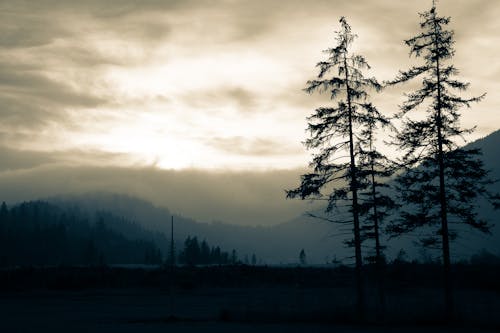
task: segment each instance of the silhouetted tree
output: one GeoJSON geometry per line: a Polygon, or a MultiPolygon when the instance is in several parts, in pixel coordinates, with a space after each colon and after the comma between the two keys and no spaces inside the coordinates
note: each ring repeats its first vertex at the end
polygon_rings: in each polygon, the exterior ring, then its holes
{"type": "Polygon", "coordinates": [[[227,252],[221,252],[220,261],[219,263],[222,264],[229,264],[230,260],[229,257],[229,253],[227,252]]]}
{"type": "Polygon", "coordinates": [[[1,242],[5,232],[5,229],[7,225],[8,214],[9,214],[8,208],[5,202],[2,202],[0,209],[0,242],[1,242]]]}
{"type": "Polygon", "coordinates": [[[307,263],[305,250],[303,249],[302,248],[299,254],[299,259],[300,265],[305,266],[307,263]]]}
{"type": "Polygon", "coordinates": [[[218,247],[212,247],[210,257],[210,262],[212,263],[219,264],[223,264],[221,255],[221,251],[220,247],[216,246],[218,247]]]}
{"type": "Polygon", "coordinates": [[[7,206],[5,202],[3,201],[0,208],[0,267],[1,267],[7,264],[7,252],[10,247],[9,244],[10,236],[9,238],[8,223],[8,219],[9,211],[7,206]]]}
{"type": "Polygon", "coordinates": [[[360,126],[364,126],[366,115],[374,106],[366,102],[368,95],[367,91],[371,89],[380,90],[380,84],[373,78],[366,78],[362,71],[370,68],[364,57],[351,52],[350,47],[357,36],[351,32],[351,28],[344,17],[340,18],[341,30],[336,32],[337,45],[324,51],[329,56],[326,60],[318,63],[319,73],[317,79],[308,81],[305,91],[311,93],[317,91],[321,93],[325,92],[329,94],[331,99],[337,102],[336,106],[330,107],[319,107],[308,119],[308,130],[311,136],[304,142],[307,149],[316,151],[310,164],[313,172],[301,176],[301,185],[296,189],[287,191],[287,198],[316,199],[327,201],[326,213],[331,213],[336,210],[339,202],[349,201],[352,219],[332,222],[353,224],[353,244],[355,251],[356,279],[357,293],[357,309],[359,317],[363,318],[364,297],[361,271],[362,267],[360,220],[359,191],[366,186],[361,180],[357,162],[359,146],[357,142],[357,136],[360,126]]]}
{"type": "Polygon", "coordinates": [[[473,130],[461,128],[459,123],[460,117],[459,109],[464,106],[469,107],[471,103],[480,101],[483,97],[464,98],[454,93],[464,91],[470,85],[454,79],[459,70],[447,62],[454,56],[454,33],[446,28],[450,21],[449,17],[438,16],[434,2],[432,8],[420,15],[422,33],[404,42],[410,47],[410,55],[423,59],[423,63],[406,71],[401,71],[398,76],[391,84],[403,83],[421,77],[421,88],[409,94],[397,117],[402,120],[403,128],[397,136],[395,142],[400,150],[404,152],[401,162],[406,169],[397,179],[401,199],[406,205],[400,219],[390,226],[389,231],[395,235],[403,234],[424,226],[428,236],[421,239],[422,245],[441,248],[444,269],[446,314],[449,319],[453,313],[453,298],[451,281],[450,256],[449,242],[456,237],[456,233],[449,228],[449,221],[466,224],[482,232],[489,232],[489,225],[484,221],[478,220],[474,204],[478,195],[484,195],[490,199],[494,198],[487,192],[486,186],[491,184],[479,158],[480,150],[459,148],[454,141],[473,130]],[[412,119],[407,115],[421,106],[426,109],[427,116],[412,119]]]}
{"type": "MultiPolygon", "coordinates": [[[[229,254],[221,250],[219,246],[215,247],[211,247],[206,240],[203,240],[200,245],[198,241],[197,237],[188,236],[184,243],[184,248],[179,255],[179,262],[190,265],[211,264],[228,264],[230,260],[229,259],[229,254]]],[[[237,263],[237,257],[234,249],[231,260],[236,260],[232,263],[237,263]]]]}
{"type": "Polygon", "coordinates": [[[196,265],[200,263],[201,254],[200,249],[200,248],[197,237],[195,237],[191,238],[189,235],[188,237],[185,241],[184,245],[184,249],[182,253],[180,254],[180,258],[181,262],[183,262],[189,265],[196,265]]]}
{"type": "Polygon", "coordinates": [[[238,258],[237,253],[235,249],[233,249],[231,253],[231,260],[230,258],[231,264],[235,264],[238,263],[238,258]]]}
{"type": "Polygon", "coordinates": [[[256,253],[252,254],[251,261],[252,266],[255,266],[257,263],[257,259],[255,254],[256,253]]]}
{"type": "Polygon", "coordinates": [[[207,264],[211,263],[210,258],[210,249],[206,241],[207,240],[203,240],[200,246],[200,260],[199,260],[201,264],[207,264]]]}
{"type": "Polygon", "coordinates": [[[2,219],[6,217],[8,213],[8,209],[6,204],[5,201],[3,201],[0,208],[0,218],[2,218],[2,219]]]}

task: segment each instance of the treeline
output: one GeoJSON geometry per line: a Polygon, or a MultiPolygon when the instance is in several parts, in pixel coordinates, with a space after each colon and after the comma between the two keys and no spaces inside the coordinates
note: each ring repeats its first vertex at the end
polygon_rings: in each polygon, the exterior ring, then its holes
{"type": "Polygon", "coordinates": [[[106,213],[98,214],[92,219],[80,212],[64,210],[46,202],[37,201],[24,203],[14,206],[10,210],[4,202],[0,208],[0,266],[27,265],[59,265],[64,264],[101,265],[110,263],[115,264],[160,264],[162,260],[162,252],[153,241],[130,239],[123,234],[107,226],[124,222],[123,218],[106,213]]]}
{"type": "MultiPolygon", "coordinates": [[[[0,207],[0,267],[6,267],[22,265],[95,265],[118,264],[142,264],[159,265],[170,262],[171,254],[163,254],[170,244],[164,234],[147,231],[134,222],[107,212],[99,212],[90,217],[76,207],[69,209],[41,201],[21,203],[9,209],[4,201],[0,207]]],[[[197,237],[189,237],[184,241],[183,248],[176,256],[176,263],[188,265],[196,265],[252,263],[256,264],[256,258],[253,254],[251,262],[246,255],[244,261],[239,259],[235,249],[229,253],[216,246],[209,246],[205,239],[200,243],[197,237]]]]}
{"type": "Polygon", "coordinates": [[[250,260],[247,254],[243,259],[239,258],[235,249],[234,249],[229,253],[221,250],[219,246],[210,246],[205,239],[200,243],[197,237],[188,236],[184,243],[184,249],[179,253],[178,260],[180,264],[195,265],[211,265],[218,264],[216,265],[237,264],[246,264],[257,265],[257,260],[256,255],[253,253],[250,260]]]}

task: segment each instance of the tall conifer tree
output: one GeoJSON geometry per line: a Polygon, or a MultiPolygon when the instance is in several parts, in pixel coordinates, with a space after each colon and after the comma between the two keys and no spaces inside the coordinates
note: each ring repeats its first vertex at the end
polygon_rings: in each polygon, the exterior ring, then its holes
{"type": "Polygon", "coordinates": [[[422,87],[408,95],[397,116],[402,120],[402,129],[396,137],[395,143],[404,153],[400,161],[406,169],[397,179],[401,201],[406,205],[401,215],[401,219],[392,224],[388,230],[395,235],[406,233],[421,227],[425,235],[420,241],[425,246],[439,247],[442,251],[444,274],[445,308],[448,320],[453,316],[453,297],[451,279],[450,241],[456,237],[456,232],[449,227],[450,222],[466,224],[483,232],[488,232],[489,228],[487,223],[478,219],[474,205],[478,195],[484,195],[490,199],[494,198],[487,192],[487,186],[491,183],[479,157],[480,152],[476,149],[466,149],[457,147],[456,140],[466,134],[471,133],[473,129],[465,129],[460,126],[460,108],[470,107],[471,103],[480,101],[484,96],[464,98],[457,94],[466,90],[470,85],[454,78],[458,71],[453,65],[449,63],[454,54],[454,33],[446,28],[451,18],[438,16],[434,1],[431,9],[420,14],[422,32],[416,36],[405,41],[410,50],[410,55],[423,60],[422,64],[400,72],[396,79],[388,84],[397,84],[420,78],[422,87]],[[409,117],[420,107],[425,110],[426,116],[409,117]]]}
{"type": "Polygon", "coordinates": [[[352,243],[355,250],[355,263],[357,294],[357,310],[359,318],[363,318],[364,298],[362,275],[362,263],[359,191],[366,186],[362,178],[362,174],[358,169],[357,162],[359,150],[358,137],[362,128],[365,124],[367,113],[373,110],[373,106],[366,102],[369,89],[380,89],[379,83],[373,78],[365,78],[363,71],[370,68],[363,56],[352,53],[351,46],[356,37],[346,20],[343,16],[340,20],[341,29],[335,33],[337,45],[324,51],[328,56],[326,60],[318,63],[319,73],[316,79],[307,82],[306,92],[310,93],[317,92],[329,94],[332,101],[336,102],[335,106],[318,108],[308,119],[308,131],[311,135],[305,142],[305,146],[310,150],[314,150],[313,158],[310,164],[312,172],[301,176],[301,185],[296,189],[287,191],[287,198],[316,199],[327,201],[326,213],[331,213],[336,210],[338,203],[349,201],[351,217],[345,221],[339,221],[336,217],[331,218],[334,222],[353,224],[353,238],[352,243]]]}

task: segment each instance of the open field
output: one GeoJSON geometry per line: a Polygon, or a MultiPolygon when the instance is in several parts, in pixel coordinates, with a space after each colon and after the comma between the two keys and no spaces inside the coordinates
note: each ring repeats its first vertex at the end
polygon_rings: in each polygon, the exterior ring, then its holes
{"type": "MultiPolygon", "coordinates": [[[[386,316],[382,323],[372,315],[368,316],[368,322],[359,327],[353,316],[354,294],[349,277],[352,272],[348,269],[332,270],[257,268],[258,274],[250,267],[179,268],[173,288],[169,288],[168,271],[159,270],[92,268],[31,269],[1,272],[4,288],[0,295],[1,332],[130,332],[280,332],[413,332],[490,332],[500,328],[500,299],[498,290],[484,283],[476,288],[460,287],[455,294],[459,321],[451,327],[439,324],[442,305],[441,290],[427,280],[411,287],[407,285],[411,274],[386,289],[386,316]],[[314,275],[317,280],[309,280],[314,275]],[[244,272],[251,269],[253,273],[244,272]]],[[[373,314],[377,304],[375,290],[367,283],[368,312],[373,314]]],[[[493,278],[491,271],[482,277],[493,278]]]]}

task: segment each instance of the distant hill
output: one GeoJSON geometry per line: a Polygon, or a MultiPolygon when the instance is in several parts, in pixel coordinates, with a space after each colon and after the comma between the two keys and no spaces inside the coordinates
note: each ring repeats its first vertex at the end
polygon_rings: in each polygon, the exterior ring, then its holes
{"type": "MultiPolygon", "coordinates": [[[[235,249],[240,259],[254,254],[269,264],[297,262],[300,251],[303,247],[312,263],[323,263],[333,258],[333,254],[328,254],[332,246],[332,240],[329,236],[329,225],[306,217],[299,217],[289,222],[269,227],[259,226],[243,226],[219,222],[203,223],[174,213],[174,236],[178,250],[182,247],[184,240],[189,236],[196,236],[201,240],[205,239],[211,244],[216,244],[227,250],[235,249]]],[[[49,198],[48,201],[66,209],[80,210],[91,216],[99,212],[108,212],[117,216],[122,216],[142,229],[130,229],[130,225],[123,225],[115,224],[109,227],[124,234],[133,239],[143,239],[146,231],[148,239],[156,241],[159,247],[165,254],[168,249],[170,236],[170,221],[172,214],[169,209],[155,206],[144,200],[121,194],[101,192],[93,192],[84,194],[49,198]]]]}
{"type": "MultiPolygon", "coordinates": [[[[498,130],[485,137],[468,144],[464,147],[469,148],[480,148],[483,154],[482,159],[485,165],[486,169],[492,170],[491,176],[496,179],[500,179],[500,130],[498,130]]],[[[496,187],[500,189],[500,186],[496,187]]]]}
{"type": "MultiPolygon", "coordinates": [[[[484,199],[480,198],[477,203],[478,211],[478,218],[488,221],[492,225],[491,234],[485,234],[463,225],[456,225],[450,224],[450,230],[457,230],[458,237],[451,245],[452,260],[458,261],[464,259],[469,259],[470,256],[480,252],[484,249],[496,254],[500,254],[500,226],[499,211],[495,211],[484,199]]],[[[482,154],[481,158],[484,163],[485,170],[490,171],[489,178],[493,180],[500,180],[500,129],[485,137],[467,144],[463,147],[468,149],[477,148],[481,150],[482,154]]],[[[388,241],[389,248],[388,251],[389,255],[395,256],[400,249],[404,248],[410,257],[421,258],[427,256],[436,258],[440,258],[440,251],[421,250],[422,248],[414,246],[415,234],[405,236],[399,239],[395,239],[388,241]]],[[[490,186],[489,190],[493,192],[500,193],[500,182],[490,186]]]]}
{"type": "MultiPolygon", "coordinates": [[[[489,222],[492,226],[491,235],[486,235],[473,231],[467,230],[465,236],[458,240],[462,245],[461,249],[463,252],[478,251],[483,248],[500,255],[500,210],[495,211],[485,200],[479,200],[479,217],[489,222]]],[[[489,177],[493,180],[497,180],[497,183],[490,186],[490,190],[496,193],[500,193],[500,129],[483,138],[464,146],[467,148],[479,148],[482,152],[482,159],[486,170],[490,171],[489,177]]],[[[455,248],[461,245],[456,243],[455,248]]]]}

